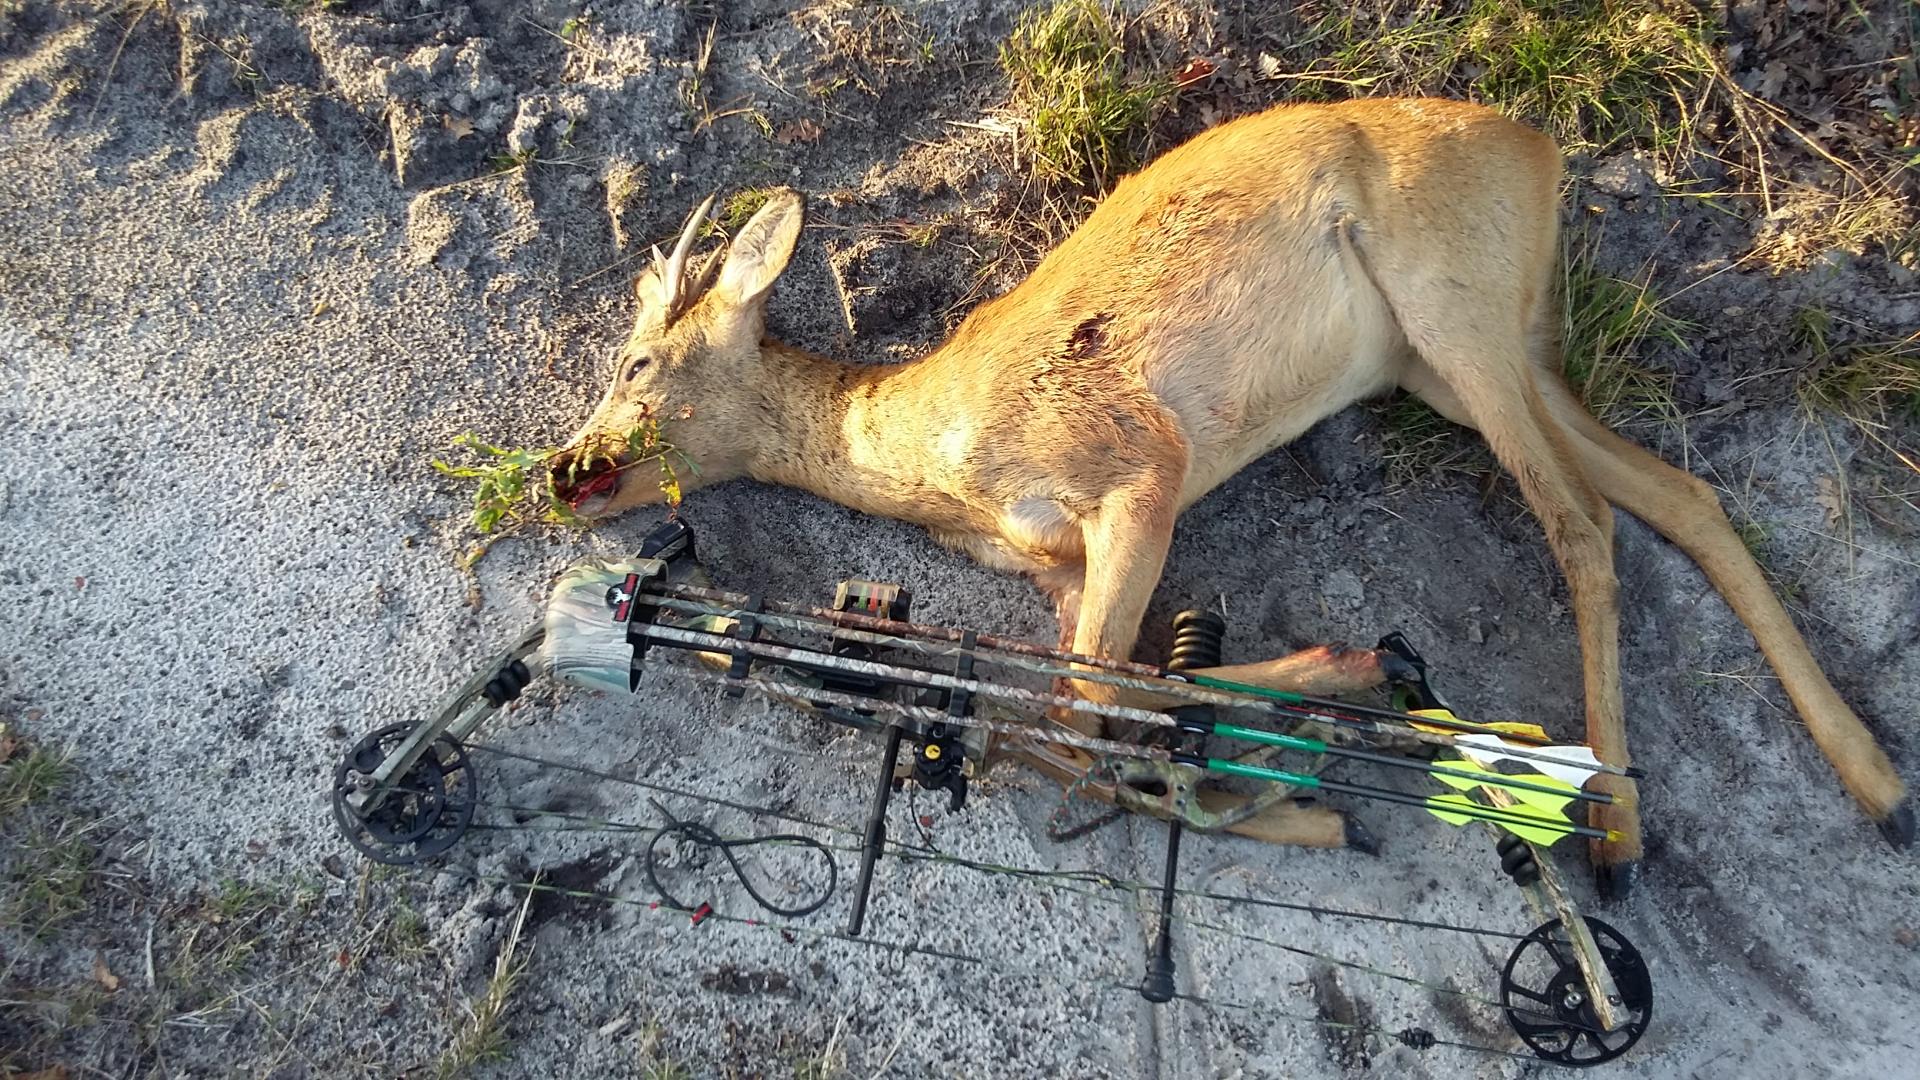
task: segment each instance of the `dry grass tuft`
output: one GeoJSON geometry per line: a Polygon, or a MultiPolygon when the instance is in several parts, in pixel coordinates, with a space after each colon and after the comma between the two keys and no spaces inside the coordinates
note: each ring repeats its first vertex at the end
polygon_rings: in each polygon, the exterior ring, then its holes
{"type": "Polygon", "coordinates": [[[468,1074],[476,1065],[505,1058],[510,1044],[503,1022],[512,996],[527,968],[528,961],[517,956],[521,936],[535,890],[529,887],[506,939],[497,955],[494,970],[481,996],[465,1006],[469,1018],[433,1065],[435,1080],[448,1080],[468,1074]]]}
{"type": "Polygon", "coordinates": [[[1799,336],[1814,352],[1814,363],[1800,379],[1798,390],[1807,406],[1846,418],[1871,439],[1900,456],[1916,472],[1911,449],[1900,445],[1920,427],[1920,331],[1901,339],[1875,338],[1841,345],[1832,343],[1830,318],[1818,309],[1806,309],[1799,315],[1799,336]]]}
{"type": "Polygon", "coordinates": [[[1497,465],[1483,442],[1445,418],[1420,399],[1401,392],[1373,407],[1374,416],[1381,423],[1381,456],[1386,486],[1394,491],[1446,476],[1481,476],[1495,469],[1497,465]]]}
{"type": "Polygon", "coordinates": [[[1920,251],[1920,225],[1911,202],[1886,181],[1859,181],[1845,177],[1831,187],[1797,187],[1780,197],[1756,239],[1750,255],[1776,270],[1804,270],[1824,254],[1836,250],[1860,256],[1877,250],[1909,266],[1920,251]]]}

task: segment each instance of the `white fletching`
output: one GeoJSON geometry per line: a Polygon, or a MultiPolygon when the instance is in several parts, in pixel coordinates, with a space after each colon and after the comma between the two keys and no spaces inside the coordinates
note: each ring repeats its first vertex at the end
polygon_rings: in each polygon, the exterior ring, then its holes
{"type": "Polygon", "coordinates": [[[1508,760],[1563,781],[1577,788],[1583,788],[1589,779],[1600,771],[1600,762],[1589,746],[1521,746],[1491,734],[1462,734],[1455,737],[1455,742],[1461,746],[1463,754],[1484,767],[1494,761],[1508,760]],[[1512,755],[1509,750],[1521,750],[1525,756],[1512,755]]]}

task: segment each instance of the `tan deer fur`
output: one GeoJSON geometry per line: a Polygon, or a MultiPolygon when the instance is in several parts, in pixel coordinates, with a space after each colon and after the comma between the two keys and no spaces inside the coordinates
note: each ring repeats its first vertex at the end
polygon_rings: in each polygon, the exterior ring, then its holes
{"type": "MultiPolygon", "coordinates": [[[[1280,107],[1208,130],[1124,181],[1019,287],[975,309],[947,343],[918,362],[870,367],[837,363],[762,338],[764,304],[802,229],[802,198],[782,190],[743,227],[718,266],[664,282],[662,261],[638,280],[639,312],[605,398],[572,445],[686,408],[667,436],[699,466],[691,485],[744,476],[806,489],[865,512],[910,520],[991,566],[1029,574],[1058,601],[1063,639],[1083,653],[1127,658],[1160,575],[1177,515],[1237,470],[1353,402],[1403,387],[1482,436],[1517,481],[1568,581],[1583,658],[1588,739],[1606,762],[1629,764],[1621,698],[1611,504],[1637,515],[1693,557],[1751,631],[1845,786],[1896,843],[1913,831],[1902,782],[1872,736],[1834,692],[1706,484],[1613,435],[1589,416],[1558,375],[1556,278],[1560,153],[1550,138],[1478,106],[1440,100],[1369,100],[1280,107]]],[[[1593,848],[1602,869],[1638,860],[1638,818],[1626,799],[1598,816],[1626,838],[1593,848]]],[[[581,512],[602,516],[662,498],[651,481],[619,481],[583,501],[581,512]]],[[[1090,697],[1112,688],[1079,684],[1090,697]]]]}

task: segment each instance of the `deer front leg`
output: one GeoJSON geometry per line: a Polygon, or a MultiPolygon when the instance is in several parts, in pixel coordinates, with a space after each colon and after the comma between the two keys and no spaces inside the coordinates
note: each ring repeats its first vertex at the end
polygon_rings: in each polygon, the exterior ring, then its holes
{"type": "MultiPolygon", "coordinates": [[[[1084,523],[1085,573],[1072,649],[1078,653],[1112,659],[1129,660],[1148,604],[1163,571],[1176,514],[1177,488],[1169,484],[1141,492],[1108,498],[1100,513],[1084,523]]],[[[1083,699],[1115,704],[1121,696],[1111,685],[1076,680],[1072,691],[1083,699]]],[[[1096,734],[1101,726],[1098,718],[1077,714],[1065,722],[1086,734],[1096,734]]]]}

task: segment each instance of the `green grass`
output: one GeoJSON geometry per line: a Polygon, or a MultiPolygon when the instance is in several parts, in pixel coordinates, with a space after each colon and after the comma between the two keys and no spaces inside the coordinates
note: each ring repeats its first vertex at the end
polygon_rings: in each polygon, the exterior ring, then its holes
{"type": "Polygon", "coordinates": [[[88,903],[86,894],[99,853],[91,838],[98,822],[62,819],[33,822],[17,832],[10,830],[0,840],[13,847],[4,898],[0,900],[0,925],[12,926],[35,937],[45,937],[84,912],[88,903]]]}
{"type": "Polygon", "coordinates": [[[74,776],[69,753],[20,737],[0,723],[0,857],[0,925],[42,938],[84,912],[99,852],[93,837],[100,827],[100,820],[75,814],[52,803],[74,776]]]}
{"type": "Polygon", "coordinates": [[[717,223],[730,234],[737,233],[771,198],[776,189],[769,187],[749,187],[733,192],[724,202],[717,223]]]}
{"type": "Polygon", "coordinates": [[[535,148],[529,147],[519,151],[506,151],[492,156],[489,160],[490,169],[496,174],[506,173],[521,169],[534,161],[538,152],[535,148]]]}
{"type": "MultiPolygon", "coordinates": [[[[5,818],[29,806],[42,802],[66,783],[72,773],[69,756],[38,744],[30,744],[0,767],[0,818],[5,818]]],[[[0,724],[0,739],[6,739],[4,726],[0,724]]]]}
{"type": "Polygon", "coordinates": [[[1570,246],[1563,263],[1562,357],[1566,379],[1594,415],[1612,427],[1646,419],[1677,424],[1681,414],[1673,395],[1674,376],[1647,366],[1641,360],[1643,347],[1658,340],[1681,347],[1695,327],[1667,313],[1649,286],[1650,271],[1635,278],[1620,278],[1599,271],[1590,260],[1592,238],[1570,246]]]}
{"type": "Polygon", "coordinates": [[[1688,138],[1692,108],[1714,80],[1712,24],[1688,7],[1637,0],[1474,0],[1413,7],[1409,16],[1390,6],[1384,15],[1357,14],[1351,6],[1330,2],[1305,8],[1311,28],[1293,54],[1299,69],[1281,74],[1301,97],[1422,93],[1471,98],[1541,126],[1570,147],[1607,147],[1628,139],[1675,147],[1688,138]]]}
{"type": "Polygon", "coordinates": [[[1059,0],[1024,14],[1000,52],[1000,64],[1010,83],[1010,104],[1020,123],[1020,153],[1038,180],[1085,185],[1102,190],[1142,160],[1152,120],[1172,98],[1172,81],[1161,75],[1131,78],[1127,67],[1123,17],[1117,9],[1099,0],[1059,0]]]}

